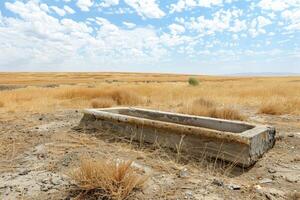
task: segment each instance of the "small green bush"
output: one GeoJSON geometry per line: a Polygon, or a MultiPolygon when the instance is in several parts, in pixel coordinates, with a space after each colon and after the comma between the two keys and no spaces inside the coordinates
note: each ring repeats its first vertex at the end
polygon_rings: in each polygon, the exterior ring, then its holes
{"type": "Polygon", "coordinates": [[[195,86],[199,85],[199,82],[196,78],[190,77],[188,81],[189,85],[195,86]]]}

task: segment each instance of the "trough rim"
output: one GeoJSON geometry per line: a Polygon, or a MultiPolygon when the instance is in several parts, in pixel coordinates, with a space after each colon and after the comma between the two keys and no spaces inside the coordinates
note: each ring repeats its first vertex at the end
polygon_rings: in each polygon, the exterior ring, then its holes
{"type": "Polygon", "coordinates": [[[97,119],[109,120],[114,121],[120,122],[140,125],[153,127],[157,128],[166,129],[173,131],[178,134],[182,135],[187,134],[196,136],[212,138],[217,139],[221,139],[227,141],[231,141],[249,145],[251,144],[251,140],[253,136],[258,135],[269,130],[270,126],[252,124],[235,120],[228,120],[208,117],[191,115],[169,112],[141,108],[133,107],[110,107],[112,108],[89,109],[84,109],[82,113],[93,115],[97,119]],[[120,110],[123,109],[133,110],[131,111],[137,110],[149,112],[156,112],[162,114],[169,114],[185,117],[192,117],[194,118],[210,120],[218,122],[223,122],[250,126],[254,127],[240,133],[236,133],[211,129],[189,125],[184,125],[170,122],[166,122],[158,120],[154,120],[145,118],[141,118],[123,114],[111,113],[106,111],[113,110],[120,110]]]}

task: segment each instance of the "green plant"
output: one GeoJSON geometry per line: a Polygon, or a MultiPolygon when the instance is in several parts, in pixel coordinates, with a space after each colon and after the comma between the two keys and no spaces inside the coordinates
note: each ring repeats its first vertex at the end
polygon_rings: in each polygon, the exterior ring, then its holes
{"type": "Polygon", "coordinates": [[[199,83],[198,79],[194,78],[195,77],[190,77],[188,80],[189,85],[195,86],[199,85],[199,83]]]}

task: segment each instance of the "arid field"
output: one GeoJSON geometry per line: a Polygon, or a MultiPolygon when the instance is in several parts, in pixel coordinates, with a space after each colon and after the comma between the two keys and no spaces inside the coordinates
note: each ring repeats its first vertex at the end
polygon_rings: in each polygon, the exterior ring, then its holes
{"type": "Polygon", "coordinates": [[[180,75],[170,74],[116,73],[0,73],[0,199],[96,199],[95,191],[99,185],[104,189],[98,192],[105,194],[101,199],[263,199],[300,199],[300,77],[235,77],[180,75]],[[196,158],[153,145],[136,143],[104,133],[92,133],[74,129],[82,117],[81,110],[87,108],[102,108],[114,106],[131,106],[219,118],[245,121],[253,123],[273,125],[277,131],[275,146],[258,162],[251,168],[246,170],[226,165],[221,165],[215,160],[209,160],[203,157],[196,158]],[[192,77],[199,81],[198,85],[192,85],[187,82],[192,77]],[[93,178],[103,173],[110,176],[101,176],[105,183],[93,178]],[[123,160],[121,167],[114,164],[113,160],[123,160]],[[119,174],[130,173],[130,178],[119,174]],[[135,166],[138,170],[131,169],[130,166],[135,166]],[[93,168],[102,169],[94,172],[93,168]],[[89,180],[83,184],[81,180],[89,180]],[[121,184],[116,186],[115,181],[121,184]]]}

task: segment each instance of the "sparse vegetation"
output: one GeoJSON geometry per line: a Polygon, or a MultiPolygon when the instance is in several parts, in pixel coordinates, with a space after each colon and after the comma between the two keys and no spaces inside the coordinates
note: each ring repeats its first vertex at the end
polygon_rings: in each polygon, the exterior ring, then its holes
{"type": "Polygon", "coordinates": [[[65,99],[84,99],[88,100],[93,99],[92,104],[96,106],[97,107],[102,107],[101,105],[102,103],[104,107],[110,106],[115,104],[118,105],[136,105],[141,103],[142,99],[135,93],[131,91],[120,90],[116,89],[105,89],[83,88],[71,88],[73,89],[68,89],[60,91],[59,95],[58,93],[58,98],[65,99]],[[97,98],[98,106],[95,100],[97,98]]]}
{"type": "Polygon", "coordinates": [[[236,120],[245,120],[245,117],[241,115],[238,111],[230,108],[219,108],[215,102],[206,99],[200,98],[195,100],[190,104],[188,104],[179,109],[178,111],[182,113],[194,115],[205,116],[210,117],[227,119],[236,120]]]}
{"type": "MultiPolygon", "coordinates": [[[[188,190],[181,185],[191,186],[192,198],[219,198],[220,190],[224,199],[260,199],[262,193],[252,186],[259,180],[249,180],[249,173],[254,177],[260,177],[263,171],[275,170],[279,178],[273,181],[278,191],[278,198],[298,199],[297,184],[287,182],[286,177],[296,177],[299,158],[299,140],[297,140],[300,125],[299,121],[300,107],[300,82],[299,77],[225,77],[197,76],[202,87],[192,87],[187,82],[188,76],[182,75],[106,73],[0,73],[0,101],[4,104],[0,111],[0,155],[1,159],[0,166],[0,196],[9,199],[21,198],[29,200],[33,196],[39,199],[66,199],[82,194],[76,199],[99,199],[103,200],[116,199],[184,199],[188,190]],[[82,115],[74,111],[92,107],[106,107],[124,105],[230,119],[240,119],[245,112],[245,120],[250,113],[252,122],[271,124],[284,135],[280,136],[281,140],[266,156],[262,157],[258,167],[250,168],[245,176],[234,168],[235,163],[231,164],[220,162],[206,154],[185,154],[185,138],[175,146],[175,152],[158,144],[143,144],[143,148],[138,142],[103,132],[92,130],[75,129],[82,115]],[[132,163],[128,171],[113,161],[122,158],[139,161],[132,163]],[[137,191],[143,186],[145,172],[155,174],[147,183],[147,189],[142,192],[137,191]],[[227,187],[231,184],[242,185],[242,190],[234,192],[228,188],[224,190],[215,184],[227,187]],[[70,166],[78,166],[70,175],[74,180],[62,176],[70,166]],[[78,164],[78,156],[87,154],[92,155],[95,160],[88,158],[78,164]],[[126,171],[123,181],[112,174],[125,174],[121,171],[126,171]],[[277,115],[288,114],[287,116],[264,116],[260,113],[277,115]],[[66,194],[70,186],[74,186],[75,191],[66,194]],[[45,87],[56,83],[57,87],[45,87]],[[287,170],[281,171],[283,165],[287,170]],[[203,181],[203,177],[211,182],[203,181]],[[191,177],[183,178],[186,174],[191,177]]],[[[262,187],[263,191],[273,196],[270,192],[272,188],[262,187]]],[[[122,162],[121,166],[129,166],[129,162],[122,162]]],[[[199,148],[207,148],[203,145],[199,148]]],[[[220,153],[220,158],[224,155],[220,153]]]]}
{"type": "Polygon", "coordinates": [[[266,102],[268,103],[263,103],[259,109],[259,113],[263,114],[276,115],[280,115],[284,113],[284,105],[273,102],[266,102]]]}
{"type": "Polygon", "coordinates": [[[111,107],[117,103],[112,99],[110,98],[99,98],[97,99],[93,99],[91,102],[91,106],[94,108],[106,108],[111,107]]]}
{"type": "Polygon", "coordinates": [[[132,167],[132,161],[118,161],[118,162],[103,160],[95,160],[90,158],[86,158],[81,160],[79,168],[75,169],[70,173],[70,177],[74,179],[78,187],[77,189],[84,195],[94,196],[98,199],[101,197],[106,199],[121,200],[127,199],[133,194],[134,190],[141,189],[147,179],[147,176],[138,174],[136,169],[132,167]]]}
{"type": "Polygon", "coordinates": [[[117,105],[137,106],[176,111],[182,109],[182,112],[207,116],[213,116],[224,117],[233,116],[235,112],[229,112],[229,110],[236,110],[232,106],[241,108],[248,107],[255,109],[260,113],[287,114],[300,114],[300,99],[296,92],[300,90],[299,77],[255,78],[223,77],[198,76],[204,81],[201,83],[201,87],[190,87],[186,85],[187,76],[181,75],[136,74],[114,74],[112,79],[112,74],[100,73],[49,73],[41,74],[20,73],[16,74],[0,74],[0,84],[9,84],[18,86],[18,89],[0,91],[0,101],[5,103],[5,109],[19,111],[49,111],[64,108],[72,108],[77,109],[91,107],[107,107],[117,105]],[[218,105],[203,105],[200,103],[190,103],[200,98],[210,101],[218,105]],[[44,87],[44,85],[52,83],[54,79],[59,87],[53,88],[44,87]],[[93,89],[89,87],[91,82],[91,77],[96,81],[92,82],[93,89]],[[119,82],[107,82],[106,80],[114,80],[115,78],[119,82]],[[31,87],[26,87],[28,83],[31,87]],[[179,107],[180,104],[184,105],[179,107]]]}
{"type": "Polygon", "coordinates": [[[190,77],[188,80],[189,85],[195,86],[199,85],[199,83],[198,79],[194,78],[195,77],[190,77]]]}

